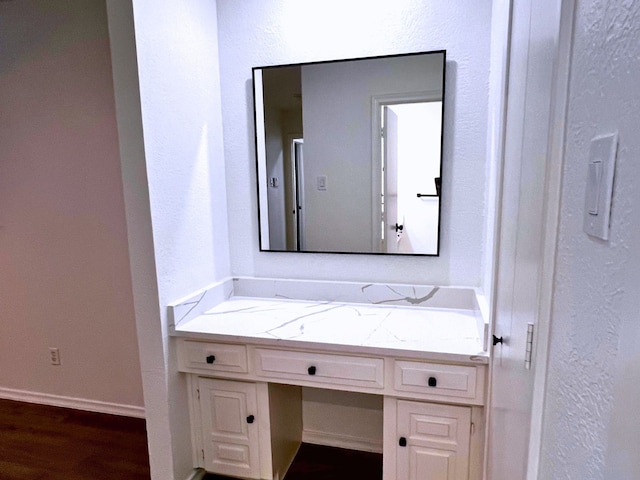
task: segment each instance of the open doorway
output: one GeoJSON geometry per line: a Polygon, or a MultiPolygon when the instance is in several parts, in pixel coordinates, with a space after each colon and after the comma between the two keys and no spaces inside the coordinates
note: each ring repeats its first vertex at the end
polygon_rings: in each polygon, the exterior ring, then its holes
{"type": "Polygon", "coordinates": [[[442,100],[428,101],[409,101],[405,98],[392,101],[379,102],[377,116],[380,127],[379,159],[378,163],[380,170],[378,190],[380,194],[378,203],[380,251],[384,253],[424,253],[438,255],[440,197],[442,100]]]}

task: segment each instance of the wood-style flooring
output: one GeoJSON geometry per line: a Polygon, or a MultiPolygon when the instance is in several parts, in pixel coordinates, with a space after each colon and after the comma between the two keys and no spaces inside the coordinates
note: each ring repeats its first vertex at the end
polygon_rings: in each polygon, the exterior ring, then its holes
{"type": "MultiPolygon", "coordinates": [[[[283,480],[382,480],[382,455],[378,454],[303,443],[291,467],[285,476],[283,480]]],[[[230,478],[211,474],[207,474],[203,480],[231,480],[230,478]]]]}
{"type": "Polygon", "coordinates": [[[0,400],[0,480],[150,480],[145,421],[140,419],[4,400],[0,400]]]}
{"type": "MultiPolygon", "coordinates": [[[[0,399],[0,480],[150,480],[145,420],[0,399]]],[[[284,480],[380,480],[382,476],[382,455],[308,444],[303,444],[284,480]]],[[[205,480],[225,480],[228,478],[207,473],[205,480]]]]}

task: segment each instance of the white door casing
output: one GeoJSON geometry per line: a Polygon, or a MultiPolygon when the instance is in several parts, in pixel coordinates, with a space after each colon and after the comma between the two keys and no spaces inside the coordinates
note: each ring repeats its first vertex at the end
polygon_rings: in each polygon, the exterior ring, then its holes
{"type": "Polygon", "coordinates": [[[305,216],[306,210],[304,180],[304,143],[302,138],[297,138],[293,144],[293,157],[294,161],[295,189],[296,229],[296,247],[298,251],[304,251],[306,248],[306,229],[305,216]]]}
{"type": "Polygon", "coordinates": [[[505,10],[513,8],[509,35],[508,86],[506,117],[504,125],[504,159],[498,216],[497,266],[493,299],[494,334],[505,341],[494,348],[492,364],[487,455],[487,480],[536,480],[546,362],[557,224],[567,82],[566,71],[568,64],[573,3],[556,0],[504,2],[500,5],[505,10]],[[532,370],[525,369],[525,355],[528,323],[535,325],[532,370]]]}
{"type": "Polygon", "coordinates": [[[384,106],[383,109],[384,126],[383,131],[383,170],[384,186],[383,190],[384,206],[383,224],[384,232],[384,246],[383,251],[386,253],[398,253],[398,236],[402,234],[401,219],[398,218],[398,120],[397,116],[388,106],[384,106]]]}
{"type": "Polygon", "coordinates": [[[303,149],[303,138],[302,134],[289,134],[285,136],[285,144],[283,149],[285,162],[285,190],[286,200],[285,204],[286,218],[286,250],[297,251],[304,250],[304,246],[300,240],[300,238],[303,234],[302,226],[304,222],[302,206],[304,202],[302,153],[303,149]]]}

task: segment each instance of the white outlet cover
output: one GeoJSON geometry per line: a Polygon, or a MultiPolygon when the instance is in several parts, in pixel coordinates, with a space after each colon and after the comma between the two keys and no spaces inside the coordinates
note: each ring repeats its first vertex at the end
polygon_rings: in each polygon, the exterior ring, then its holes
{"type": "Polygon", "coordinates": [[[616,133],[596,137],[591,141],[587,174],[587,182],[585,196],[583,229],[588,235],[608,241],[613,190],[615,167],[618,139],[618,134],[616,133]]]}

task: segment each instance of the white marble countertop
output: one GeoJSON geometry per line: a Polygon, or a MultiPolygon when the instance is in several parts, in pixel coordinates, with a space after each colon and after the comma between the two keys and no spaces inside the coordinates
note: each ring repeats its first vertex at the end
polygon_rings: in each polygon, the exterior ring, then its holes
{"type": "Polygon", "coordinates": [[[434,360],[482,363],[488,363],[488,353],[483,350],[483,339],[478,331],[479,311],[470,309],[460,309],[337,302],[231,296],[207,310],[187,317],[173,326],[173,336],[289,347],[319,348],[330,351],[392,355],[434,360]]]}

